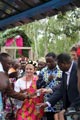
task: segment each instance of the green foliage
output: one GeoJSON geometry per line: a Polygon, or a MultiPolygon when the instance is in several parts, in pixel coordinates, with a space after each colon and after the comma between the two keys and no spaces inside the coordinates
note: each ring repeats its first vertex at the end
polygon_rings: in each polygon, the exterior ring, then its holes
{"type": "MultiPolygon", "coordinates": [[[[44,57],[47,53],[52,51],[58,54],[58,53],[63,52],[64,52],[64,51],[69,53],[70,47],[74,44],[75,44],[79,41],[80,37],[80,10],[79,8],[71,11],[66,12],[65,14],[59,13],[59,14],[49,18],[48,16],[46,19],[45,19],[33,22],[34,23],[27,24],[21,27],[18,27],[13,30],[9,30],[11,31],[9,32],[5,35],[4,33],[3,35],[3,39],[6,39],[4,38],[9,37],[13,35],[14,36],[17,34],[15,33],[20,34],[16,32],[15,32],[17,28],[17,32],[19,30],[21,35],[23,36],[24,40],[24,46],[28,46],[31,45],[33,49],[34,57],[34,59],[37,59],[43,56],[44,57]],[[26,34],[28,35],[26,39],[26,34]],[[24,34],[25,32],[25,36],[24,34]]],[[[0,37],[2,34],[1,32],[1,34],[0,37]]]]}
{"type": "MultiPolygon", "coordinates": [[[[1,39],[1,43],[0,44],[1,46],[4,46],[5,43],[5,40],[7,40],[8,38],[13,38],[14,37],[15,38],[17,35],[20,35],[23,38],[23,45],[24,47],[31,47],[31,43],[32,43],[31,40],[25,33],[24,30],[21,28],[20,27],[17,27],[12,29],[8,29],[8,30],[6,30],[5,32],[1,33],[1,37],[0,38],[1,39]]],[[[27,56],[28,57],[28,52],[26,50],[22,50],[24,56],[27,56]]],[[[20,56],[17,54],[17,56],[20,56]]],[[[17,52],[17,53],[19,53],[17,52]]]]}
{"type": "Polygon", "coordinates": [[[25,46],[30,46],[31,44],[31,40],[29,38],[24,32],[21,28],[17,27],[16,28],[7,30],[4,32],[3,32],[1,37],[3,40],[4,43],[5,41],[5,40],[9,38],[16,37],[17,35],[21,35],[23,39],[24,42],[23,42],[25,46]],[[27,41],[27,42],[26,43],[26,41],[27,41]]]}
{"type": "Polygon", "coordinates": [[[64,52],[64,51],[69,53],[70,47],[74,44],[79,41],[80,35],[79,30],[80,32],[80,9],[75,9],[75,10],[67,12],[64,14],[61,13],[52,17],[44,19],[39,21],[35,21],[34,23],[29,24],[25,26],[24,25],[25,32],[26,30],[29,36],[33,41],[32,42],[33,50],[35,54],[36,57],[36,53],[35,51],[37,50],[38,58],[42,56],[46,56],[44,55],[48,52],[51,52],[52,51],[57,53],[64,52]],[[37,49],[36,50],[35,48],[35,44],[36,46],[37,49]],[[35,43],[36,41],[36,45],[35,43]]]}

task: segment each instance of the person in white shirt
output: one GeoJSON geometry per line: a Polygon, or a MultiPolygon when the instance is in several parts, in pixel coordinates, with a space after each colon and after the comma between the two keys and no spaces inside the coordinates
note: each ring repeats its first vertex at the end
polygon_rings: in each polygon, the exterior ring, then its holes
{"type": "MultiPolygon", "coordinates": [[[[17,102],[18,104],[18,108],[19,108],[17,112],[16,120],[21,120],[25,119],[29,120],[28,119],[32,120],[32,119],[36,120],[40,120],[42,116],[41,111],[39,116],[39,113],[38,115],[36,108],[36,104],[38,103],[38,99],[40,103],[40,96],[39,99],[37,98],[36,94],[37,90],[36,83],[38,78],[37,75],[34,75],[35,68],[33,64],[29,63],[28,62],[25,68],[25,75],[21,78],[16,81],[14,86],[14,90],[17,92],[21,92],[21,93],[25,94],[26,91],[28,94],[36,95],[35,96],[32,97],[34,98],[28,99],[27,99],[22,103],[21,104],[17,102]]],[[[41,100],[42,102],[42,97],[41,100]]]]}

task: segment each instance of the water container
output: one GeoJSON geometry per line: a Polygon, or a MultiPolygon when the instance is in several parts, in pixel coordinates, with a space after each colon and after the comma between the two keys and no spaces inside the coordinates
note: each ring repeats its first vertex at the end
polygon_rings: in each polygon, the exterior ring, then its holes
{"type": "Polygon", "coordinates": [[[0,93],[0,113],[3,109],[3,105],[2,96],[1,91],[0,93]]]}
{"type": "Polygon", "coordinates": [[[3,106],[2,95],[0,91],[0,120],[4,120],[3,115],[4,117],[3,110],[3,106]]]}

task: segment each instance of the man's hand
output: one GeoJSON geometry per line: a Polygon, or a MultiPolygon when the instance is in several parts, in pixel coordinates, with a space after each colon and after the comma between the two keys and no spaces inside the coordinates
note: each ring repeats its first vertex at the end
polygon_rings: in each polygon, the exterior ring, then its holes
{"type": "Polygon", "coordinates": [[[44,108],[48,106],[47,103],[38,103],[37,106],[42,107],[44,108]]]}
{"type": "Polygon", "coordinates": [[[50,88],[42,88],[41,91],[43,94],[49,93],[53,93],[52,89],[50,88]]]}
{"type": "Polygon", "coordinates": [[[56,76],[50,75],[48,78],[49,81],[53,80],[55,77],[56,76]]]}

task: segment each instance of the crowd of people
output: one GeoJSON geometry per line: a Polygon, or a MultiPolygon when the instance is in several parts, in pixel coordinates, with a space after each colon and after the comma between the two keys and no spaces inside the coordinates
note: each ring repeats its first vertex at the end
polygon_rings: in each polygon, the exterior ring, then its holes
{"type": "MultiPolygon", "coordinates": [[[[5,53],[0,53],[0,120],[65,120],[64,115],[67,110],[68,109],[73,107],[74,108],[78,110],[80,110],[80,96],[79,98],[80,90],[80,48],[75,46],[73,46],[70,50],[70,54],[68,53],[61,53],[57,55],[53,52],[47,53],[45,57],[40,59],[36,61],[28,60],[30,59],[20,59],[12,60],[12,59],[9,54],[5,53]]],[[[75,119],[71,119],[69,120],[73,120],[75,119]]],[[[76,119],[74,120],[78,120],[80,119],[76,119]]]]}

